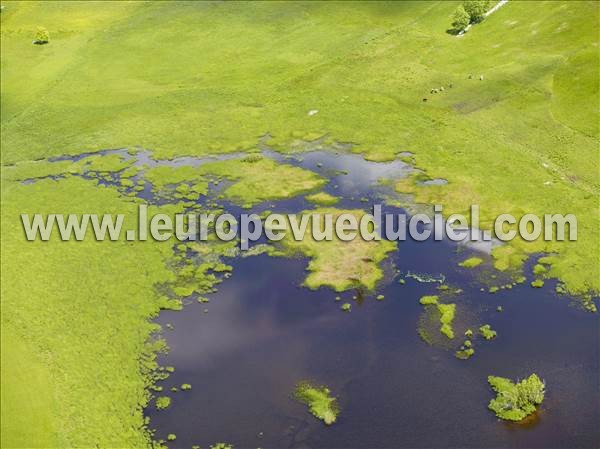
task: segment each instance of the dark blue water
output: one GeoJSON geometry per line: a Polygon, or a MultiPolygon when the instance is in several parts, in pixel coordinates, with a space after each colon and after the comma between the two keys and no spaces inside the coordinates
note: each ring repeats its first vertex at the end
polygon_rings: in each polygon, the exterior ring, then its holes
{"type": "MultiPolygon", "coordinates": [[[[599,378],[600,328],[598,315],[583,311],[574,299],[556,295],[552,280],[540,289],[530,287],[532,260],[527,267],[528,282],[490,295],[488,285],[505,283],[501,275],[490,268],[489,256],[479,253],[487,263],[473,270],[460,268],[457,263],[474,254],[473,249],[446,241],[400,242],[398,249],[383,265],[386,275],[376,292],[350,291],[343,293],[341,301],[335,301],[336,292],[325,288],[314,291],[301,287],[308,261],[303,259],[272,258],[265,255],[227,260],[234,268],[232,277],[223,282],[208,304],[190,303],[180,312],[163,312],[157,322],[174,326],[164,332],[171,351],[159,361],[177,369],[162,385],[173,402],[168,410],[146,409],[157,439],[165,439],[170,432],[178,436],[169,448],[189,448],[195,443],[205,448],[219,441],[231,442],[237,448],[475,448],[600,448],[600,382],[599,378]],[[523,423],[502,423],[486,408],[493,395],[486,381],[488,374],[520,379],[534,372],[547,381],[547,396],[538,413],[523,423]],[[439,283],[427,283],[403,276],[408,272],[444,276],[446,285],[463,291],[447,300],[457,304],[456,337],[452,342],[434,331],[433,346],[420,339],[418,329],[426,316],[418,298],[426,294],[436,294],[439,283]],[[292,398],[295,385],[303,379],[328,386],[342,408],[337,423],[328,427],[308,413],[307,407],[292,398]],[[487,322],[499,333],[493,341],[474,338],[475,355],[465,362],[454,357],[466,328],[476,329],[487,322]],[[183,383],[192,383],[192,390],[173,392],[168,390],[183,383]],[[352,302],[350,314],[339,310],[343,302],[352,302]],[[382,302],[373,297],[378,294],[386,295],[382,302]]],[[[321,173],[330,179],[325,191],[343,197],[338,207],[368,209],[387,191],[378,179],[405,176],[412,168],[399,161],[389,164],[369,163],[357,155],[311,152],[286,158],[266,150],[267,156],[321,173]]],[[[252,212],[269,209],[279,212],[294,212],[314,207],[301,197],[257,206],[252,212]]],[[[193,165],[205,162],[188,158],[164,163],[193,165]]],[[[241,213],[242,209],[230,203],[219,202],[228,212],[241,213]]],[[[150,186],[138,195],[153,202],[150,186]]],[[[143,153],[146,164],[158,163],[143,153]]]]}
{"type": "Polygon", "coordinates": [[[169,411],[148,411],[158,439],[174,432],[178,439],[168,446],[184,448],[226,440],[238,447],[387,448],[410,447],[598,447],[598,317],[572,307],[566,299],[555,296],[549,288],[534,289],[525,284],[493,295],[479,291],[479,285],[465,269],[453,270],[459,259],[450,244],[406,242],[396,255],[399,268],[447,273],[449,285],[460,285],[464,292],[456,297],[459,315],[454,329],[461,329],[461,319],[480,324],[489,323],[499,334],[494,341],[475,340],[476,355],[466,362],[454,358],[453,350],[428,345],[418,337],[417,327],[424,308],[417,302],[421,295],[435,293],[435,284],[423,284],[409,278],[403,286],[394,280],[377,292],[385,295],[385,301],[376,301],[371,294],[360,303],[351,299],[355,292],[344,293],[342,301],[353,302],[352,313],[343,313],[329,288],[312,291],[299,287],[304,278],[306,261],[258,256],[234,261],[234,275],[212,296],[210,304],[191,304],[182,311],[161,313],[160,323],[172,323],[175,330],[165,332],[171,351],[163,361],[177,369],[164,386],[192,383],[192,391],[172,393],[173,402],[169,411]],[[485,379],[491,374],[521,379],[535,371],[547,381],[547,397],[535,421],[525,425],[505,424],[485,408],[493,395],[485,379]],[[327,428],[291,397],[296,382],[305,379],[327,385],[339,400],[342,410],[337,423],[327,428]],[[497,304],[505,307],[502,313],[495,312],[497,304]]]}
{"type": "MultiPolygon", "coordinates": [[[[555,295],[553,281],[536,290],[528,282],[494,294],[487,293],[488,285],[506,282],[486,264],[472,271],[457,266],[474,251],[447,241],[408,242],[400,242],[398,250],[383,266],[387,275],[376,292],[345,291],[339,303],[330,289],[311,291],[302,287],[307,261],[261,256],[230,260],[235,273],[211,297],[210,305],[193,303],[180,312],[164,312],[158,322],[175,326],[165,335],[172,351],[160,362],[177,367],[175,372],[165,383],[166,387],[191,382],[193,390],[169,394],[174,401],[168,411],[147,410],[158,439],[175,432],[177,439],[168,446],[184,448],[226,441],[238,448],[263,448],[548,447],[599,447],[599,318],[576,307],[570,299],[555,295]],[[500,422],[486,407],[493,394],[485,380],[490,374],[520,379],[534,372],[547,381],[547,396],[539,412],[523,424],[500,422]],[[419,337],[418,328],[426,316],[418,298],[437,292],[438,283],[422,283],[407,277],[404,286],[397,281],[410,271],[438,276],[444,274],[447,286],[464,291],[449,299],[457,304],[456,338],[452,343],[436,333],[430,346],[419,337]],[[329,428],[309,414],[306,407],[291,398],[296,383],[306,379],[328,386],[338,399],[342,410],[337,422],[329,428]],[[453,357],[466,327],[476,329],[487,322],[499,333],[495,340],[474,339],[475,355],[466,362],[453,357]],[[341,312],[340,305],[347,301],[354,305],[350,313],[341,312]],[[384,302],[373,299],[376,293],[385,295],[384,302]],[[495,311],[502,304],[504,312],[495,311]]],[[[331,179],[325,190],[343,198],[339,206],[369,209],[384,190],[378,179],[404,176],[411,170],[405,163],[379,164],[364,161],[360,156],[312,152],[285,159],[267,151],[268,156],[321,173],[331,179]]],[[[279,211],[300,211],[311,206],[301,198],[261,206],[279,211]]],[[[242,210],[226,203],[226,208],[237,214],[242,210]]]]}

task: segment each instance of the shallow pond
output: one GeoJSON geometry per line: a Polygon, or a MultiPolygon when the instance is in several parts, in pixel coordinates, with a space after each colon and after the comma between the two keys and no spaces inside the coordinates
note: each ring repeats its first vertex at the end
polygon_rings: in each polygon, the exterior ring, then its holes
{"type": "MultiPolygon", "coordinates": [[[[146,409],[158,440],[175,433],[178,439],[168,444],[172,448],[189,448],[196,443],[205,448],[218,441],[230,442],[237,448],[289,448],[504,447],[597,447],[600,438],[598,392],[599,353],[598,316],[573,307],[573,302],[554,293],[554,282],[548,281],[543,288],[530,288],[531,266],[527,268],[528,282],[493,294],[486,291],[492,275],[488,256],[452,242],[413,242],[400,242],[398,250],[384,266],[387,276],[375,293],[345,291],[338,302],[334,291],[324,288],[314,291],[300,287],[306,275],[307,260],[257,256],[226,260],[234,267],[232,277],[223,282],[207,304],[191,303],[178,312],[163,311],[157,321],[164,325],[170,352],[161,358],[161,364],[174,366],[176,370],[162,385],[172,400],[169,410],[146,409]],[[437,293],[438,282],[421,282],[405,274],[409,272],[444,277],[446,285],[464,290],[451,299],[457,304],[456,328],[488,323],[499,333],[495,340],[475,339],[475,356],[465,361],[453,357],[463,334],[457,334],[453,344],[426,344],[417,332],[425,311],[418,298],[437,293]],[[486,407],[493,394],[485,379],[491,374],[521,379],[535,371],[547,382],[547,396],[539,412],[525,424],[501,423],[486,407]],[[337,423],[327,427],[292,398],[294,387],[301,379],[328,386],[342,407],[337,423]],[[457,263],[476,253],[487,263],[470,271],[457,263]],[[169,392],[169,388],[186,383],[193,385],[190,391],[169,392]],[[351,313],[341,311],[343,302],[353,303],[351,313]],[[386,296],[382,302],[374,298],[379,294],[386,296]]],[[[266,152],[272,157],[317,171],[332,178],[325,190],[345,198],[338,207],[368,207],[382,191],[377,179],[409,173],[410,167],[403,163],[379,164],[364,161],[360,156],[313,152],[287,157],[266,152]]],[[[297,211],[311,206],[303,198],[274,202],[276,211],[297,211]]],[[[240,211],[229,204],[227,210],[240,211]]]]}

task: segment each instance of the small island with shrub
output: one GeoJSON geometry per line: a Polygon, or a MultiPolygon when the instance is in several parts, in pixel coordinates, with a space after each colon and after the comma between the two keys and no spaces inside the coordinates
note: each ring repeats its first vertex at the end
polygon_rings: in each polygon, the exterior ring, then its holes
{"type": "Polygon", "coordinates": [[[545,393],[545,382],[534,373],[527,378],[515,383],[509,379],[495,376],[488,376],[488,381],[493,390],[497,393],[497,397],[490,401],[488,408],[494,412],[498,418],[511,421],[520,421],[535,412],[544,399],[545,393]]]}

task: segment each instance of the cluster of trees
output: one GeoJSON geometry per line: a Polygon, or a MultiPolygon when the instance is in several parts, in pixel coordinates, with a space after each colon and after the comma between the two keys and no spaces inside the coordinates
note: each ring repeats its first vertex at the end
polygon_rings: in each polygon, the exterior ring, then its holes
{"type": "Polygon", "coordinates": [[[457,32],[463,31],[470,24],[481,22],[485,17],[485,14],[489,8],[490,4],[490,0],[466,0],[457,8],[452,17],[452,28],[457,32]]]}
{"type": "Polygon", "coordinates": [[[509,379],[493,376],[488,376],[488,381],[492,388],[497,393],[497,397],[491,400],[488,406],[490,410],[494,411],[499,418],[514,421],[519,421],[536,411],[537,406],[542,403],[545,393],[545,383],[535,373],[515,384],[509,379]]]}

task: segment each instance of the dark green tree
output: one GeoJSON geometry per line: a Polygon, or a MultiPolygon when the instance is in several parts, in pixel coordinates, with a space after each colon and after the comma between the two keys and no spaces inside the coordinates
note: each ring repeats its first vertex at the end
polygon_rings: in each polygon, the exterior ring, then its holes
{"type": "Polygon", "coordinates": [[[479,23],[485,18],[485,14],[489,8],[489,0],[467,0],[463,2],[463,6],[466,12],[470,18],[470,23],[479,23]]]}
{"type": "Polygon", "coordinates": [[[43,27],[38,27],[36,32],[35,37],[34,43],[39,45],[43,44],[47,44],[49,41],[49,33],[47,29],[43,27]]]}
{"type": "Polygon", "coordinates": [[[532,374],[531,376],[515,384],[509,379],[493,376],[488,376],[488,381],[493,389],[497,393],[497,397],[491,400],[488,406],[490,410],[494,411],[499,418],[514,421],[519,421],[536,411],[537,406],[542,403],[545,393],[545,383],[536,374],[532,374]]]}
{"type": "Polygon", "coordinates": [[[462,31],[469,25],[470,21],[470,17],[463,6],[464,5],[460,5],[453,14],[452,19],[452,29],[458,32],[462,31]]]}

